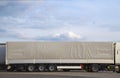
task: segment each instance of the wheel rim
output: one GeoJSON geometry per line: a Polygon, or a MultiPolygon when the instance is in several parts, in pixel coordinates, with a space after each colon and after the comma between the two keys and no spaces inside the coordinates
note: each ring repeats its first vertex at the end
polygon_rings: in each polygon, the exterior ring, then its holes
{"type": "Polygon", "coordinates": [[[99,68],[100,67],[96,64],[92,66],[92,71],[94,72],[98,72],[99,68]]]}
{"type": "Polygon", "coordinates": [[[33,72],[35,67],[33,66],[28,66],[28,71],[32,72],[32,70],[33,72]]]}
{"type": "Polygon", "coordinates": [[[40,66],[38,67],[39,71],[44,71],[45,70],[45,66],[40,66]]]}
{"type": "Polygon", "coordinates": [[[55,66],[49,66],[49,71],[51,71],[51,72],[56,70],[55,66]]]}

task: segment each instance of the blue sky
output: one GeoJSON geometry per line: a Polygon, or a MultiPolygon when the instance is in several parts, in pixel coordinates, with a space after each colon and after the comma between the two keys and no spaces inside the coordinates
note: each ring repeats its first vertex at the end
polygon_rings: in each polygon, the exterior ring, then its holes
{"type": "Polygon", "coordinates": [[[120,0],[0,0],[0,42],[15,41],[120,41],[120,0]]]}

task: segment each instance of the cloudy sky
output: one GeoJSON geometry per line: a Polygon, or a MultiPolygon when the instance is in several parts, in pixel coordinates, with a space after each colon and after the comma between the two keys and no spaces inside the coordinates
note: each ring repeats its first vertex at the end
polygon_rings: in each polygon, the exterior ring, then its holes
{"type": "Polygon", "coordinates": [[[0,0],[0,42],[13,41],[120,41],[120,0],[0,0]]]}

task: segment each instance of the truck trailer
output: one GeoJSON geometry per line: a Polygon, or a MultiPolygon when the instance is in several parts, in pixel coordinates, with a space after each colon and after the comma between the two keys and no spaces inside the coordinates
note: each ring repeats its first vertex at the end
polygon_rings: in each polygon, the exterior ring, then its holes
{"type": "Polygon", "coordinates": [[[5,61],[6,69],[9,71],[27,71],[31,72],[36,71],[41,71],[39,72],[47,71],[54,72],[52,71],[62,70],[66,71],[79,69],[80,70],[85,70],[89,72],[94,72],[108,70],[113,71],[120,72],[120,43],[108,42],[7,42],[6,44],[5,57],[5,61]]]}

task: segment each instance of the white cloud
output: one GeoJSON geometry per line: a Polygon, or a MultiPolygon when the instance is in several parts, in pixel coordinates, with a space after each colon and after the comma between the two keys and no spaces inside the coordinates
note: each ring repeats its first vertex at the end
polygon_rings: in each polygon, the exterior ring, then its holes
{"type": "Polygon", "coordinates": [[[83,37],[81,36],[80,35],[70,31],[68,32],[56,34],[53,36],[59,38],[63,37],[63,38],[76,39],[81,39],[83,37]]]}
{"type": "Polygon", "coordinates": [[[15,35],[20,39],[24,39],[27,40],[25,39],[30,40],[36,40],[49,41],[79,41],[83,39],[84,38],[80,35],[70,31],[68,32],[60,33],[56,33],[58,34],[54,33],[50,34],[49,31],[46,35],[46,31],[44,35],[44,33],[37,32],[38,31],[40,30],[29,29],[25,31],[24,29],[21,33],[21,31],[14,31],[18,34],[15,35]],[[33,32],[35,32],[36,30],[36,33],[33,32]]]}

